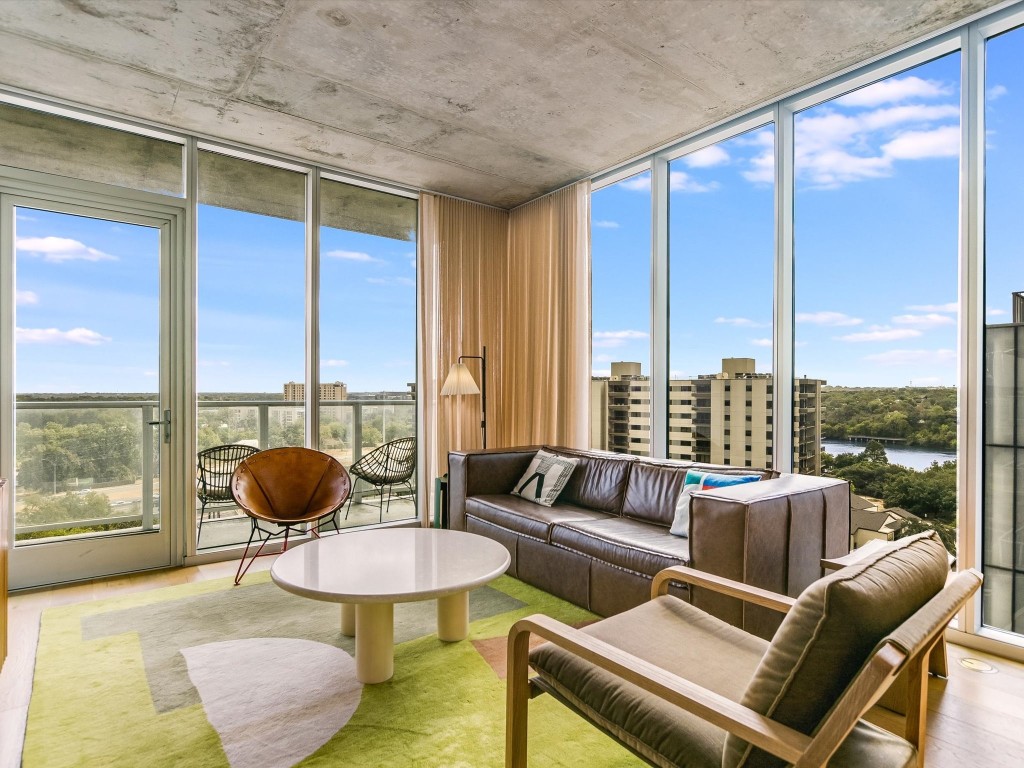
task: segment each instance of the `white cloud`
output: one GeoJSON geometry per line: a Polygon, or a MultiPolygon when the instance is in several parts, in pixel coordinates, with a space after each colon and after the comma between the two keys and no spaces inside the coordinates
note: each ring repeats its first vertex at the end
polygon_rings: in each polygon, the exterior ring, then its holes
{"type": "Polygon", "coordinates": [[[33,222],[39,220],[36,218],[31,216],[18,211],[16,215],[16,221],[33,222]]]}
{"type": "Polygon", "coordinates": [[[322,367],[342,367],[348,365],[348,361],[343,359],[325,359],[321,361],[322,367]]]}
{"type": "Polygon", "coordinates": [[[366,278],[366,282],[377,285],[385,285],[414,286],[416,280],[406,277],[382,278],[372,277],[370,278],[366,278]]]}
{"type": "Polygon", "coordinates": [[[756,339],[751,339],[750,343],[755,346],[762,347],[766,347],[770,348],[773,344],[773,340],[770,338],[760,338],[756,339]]]}
{"type": "Polygon", "coordinates": [[[158,376],[158,372],[153,370],[146,370],[142,372],[142,376],[149,378],[154,378],[158,376]]]}
{"type": "Polygon", "coordinates": [[[42,256],[45,261],[53,263],[59,263],[75,260],[94,261],[117,260],[114,256],[88,246],[77,240],[52,236],[38,238],[17,238],[16,243],[16,249],[42,256]]]}
{"type": "Polygon", "coordinates": [[[16,342],[22,344],[41,344],[70,343],[90,346],[94,346],[111,341],[111,338],[89,329],[80,327],[64,331],[54,328],[43,329],[21,328],[16,328],[16,342]]]}
{"type": "Polygon", "coordinates": [[[892,341],[918,337],[923,333],[919,330],[908,328],[901,329],[881,328],[876,328],[863,332],[848,334],[837,338],[842,341],[858,343],[865,342],[869,342],[892,341]]]}
{"type": "Polygon", "coordinates": [[[797,313],[795,318],[797,322],[829,326],[850,326],[859,325],[863,323],[862,319],[850,316],[840,312],[830,311],[821,311],[812,313],[797,313]]]}
{"type": "Polygon", "coordinates": [[[26,290],[26,291],[17,290],[16,293],[16,306],[21,306],[34,305],[38,303],[38,296],[35,292],[26,290]]]}
{"type": "Polygon", "coordinates": [[[938,81],[924,79],[914,76],[890,78],[859,89],[836,100],[843,106],[853,106],[870,107],[888,103],[897,103],[917,98],[933,98],[952,95],[952,88],[938,81]]]}
{"type": "Polygon", "coordinates": [[[597,354],[592,356],[592,362],[597,363],[609,363],[615,361],[615,357],[611,355],[605,354],[597,354]]]}
{"type": "Polygon", "coordinates": [[[1009,314],[1006,310],[994,308],[987,310],[987,315],[991,317],[1002,316],[1009,314]]]}
{"type": "Polygon", "coordinates": [[[715,318],[714,323],[730,325],[737,327],[750,327],[755,328],[768,327],[768,323],[760,323],[748,318],[740,317],[724,317],[720,316],[715,318]]]}
{"type": "Polygon", "coordinates": [[[993,101],[1005,95],[1009,92],[1007,88],[1001,84],[997,84],[988,89],[986,93],[987,98],[989,101],[993,101]]]}
{"type": "Polygon", "coordinates": [[[344,250],[332,250],[324,253],[325,256],[332,258],[367,263],[381,261],[364,252],[344,250]]]}
{"type": "Polygon", "coordinates": [[[885,352],[866,356],[864,360],[885,365],[906,365],[915,364],[919,365],[930,364],[948,364],[956,361],[956,354],[954,350],[948,349],[939,349],[937,350],[892,350],[885,352]]]}
{"type": "Polygon", "coordinates": [[[204,359],[197,362],[200,367],[231,367],[231,362],[224,360],[208,360],[204,359]]]}
{"type": "Polygon", "coordinates": [[[615,221],[607,220],[597,220],[593,222],[593,226],[599,228],[606,228],[610,229],[619,228],[619,223],[615,221]]]}
{"type": "Polygon", "coordinates": [[[940,157],[959,157],[961,131],[959,126],[945,126],[929,130],[904,132],[881,147],[885,157],[893,159],[922,159],[940,157]]]}
{"type": "Polygon", "coordinates": [[[645,172],[620,182],[618,186],[624,189],[632,191],[649,191],[651,188],[651,178],[649,172],[645,172]]]}
{"type": "Polygon", "coordinates": [[[906,309],[911,311],[922,312],[941,312],[956,313],[959,307],[958,302],[949,302],[944,304],[907,305],[906,309]]]}
{"type": "Polygon", "coordinates": [[[594,332],[592,335],[592,347],[606,348],[617,347],[624,345],[627,341],[646,339],[650,336],[647,332],[631,330],[624,330],[620,331],[606,331],[594,332]]]}
{"type": "Polygon", "coordinates": [[[797,173],[817,187],[833,188],[849,182],[892,175],[895,161],[955,156],[959,149],[959,108],[956,104],[934,105],[912,104],[867,110],[851,114],[842,113],[831,107],[823,107],[797,120],[795,149],[797,173]],[[954,125],[935,125],[953,120],[954,125]]]}
{"type": "Polygon", "coordinates": [[[680,158],[689,168],[706,168],[728,163],[730,159],[728,152],[718,145],[713,145],[697,151],[680,158]]]}
{"type": "Polygon", "coordinates": [[[684,172],[680,171],[671,171],[669,180],[670,191],[675,191],[693,193],[700,193],[712,191],[720,186],[717,182],[701,183],[684,172]]]}
{"type": "MultiPolygon", "coordinates": [[[[708,192],[718,188],[718,182],[701,183],[685,172],[679,171],[671,171],[669,179],[670,191],[694,193],[708,192]]],[[[651,190],[651,178],[648,172],[619,183],[621,187],[628,190],[646,192],[651,190]]]]}
{"type": "Polygon", "coordinates": [[[900,325],[908,325],[921,328],[931,328],[944,325],[955,325],[955,319],[949,315],[932,312],[924,314],[907,314],[894,316],[891,321],[900,325]]]}

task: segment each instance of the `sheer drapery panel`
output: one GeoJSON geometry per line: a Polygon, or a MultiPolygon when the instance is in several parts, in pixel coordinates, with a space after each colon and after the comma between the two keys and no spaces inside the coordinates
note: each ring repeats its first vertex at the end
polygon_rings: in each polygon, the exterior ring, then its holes
{"type": "Polygon", "coordinates": [[[502,352],[504,360],[503,407],[497,412],[505,445],[550,444],[586,448],[589,443],[590,317],[590,182],[584,180],[511,211],[509,233],[508,295],[502,352]]]}

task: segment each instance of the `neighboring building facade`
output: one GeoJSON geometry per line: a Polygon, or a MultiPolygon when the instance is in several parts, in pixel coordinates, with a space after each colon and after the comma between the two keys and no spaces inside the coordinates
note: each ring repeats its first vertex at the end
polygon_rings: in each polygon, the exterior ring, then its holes
{"type": "MultiPolygon", "coordinates": [[[[725,358],[720,373],[703,375],[693,379],[674,379],[669,382],[668,454],[670,458],[739,466],[766,468],[772,467],[773,375],[756,373],[753,358],[725,358]]],[[[650,451],[650,380],[640,372],[640,363],[612,363],[610,376],[591,379],[591,446],[618,452],[648,456],[650,451]]],[[[821,380],[804,378],[797,381],[794,396],[794,470],[806,474],[820,474],[821,417],[821,380]]]]}
{"type": "MultiPolygon", "coordinates": [[[[348,398],[347,384],[339,381],[331,383],[321,383],[319,386],[319,401],[344,400],[348,398]]],[[[283,399],[287,401],[305,401],[305,384],[292,381],[283,384],[283,399]]]]}

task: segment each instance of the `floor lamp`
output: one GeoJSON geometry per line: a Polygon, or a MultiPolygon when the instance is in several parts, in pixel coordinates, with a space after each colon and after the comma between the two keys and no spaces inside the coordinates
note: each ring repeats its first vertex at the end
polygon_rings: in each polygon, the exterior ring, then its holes
{"type": "Polygon", "coordinates": [[[481,394],[481,424],[483,448],[487,448],[486,403],[486,346],[483,346],[481,356],[471,355],[463,355],[459,356],[457,363],[453,364],[445,381],[440,393],[443,396],[449,396],[481,394]],[[466,359],[479,359],[481,363],[481,383],[482,389],[478,387],[466,365],[462,361],[466,359]]]}

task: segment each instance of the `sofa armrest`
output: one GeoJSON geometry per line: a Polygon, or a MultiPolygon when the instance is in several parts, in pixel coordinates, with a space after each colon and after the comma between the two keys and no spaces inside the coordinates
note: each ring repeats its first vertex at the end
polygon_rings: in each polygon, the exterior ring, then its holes
{"type": "MultiPolygon", "coordinates": [[[[777,478],[695,493],[691,502],[690,529],[690,567],[776,593],[796,597],[811,583],[822,576],[821,558],[842,555],[849,551],[850,495],[847,481],[814,476],[787,474],[777,478]]],[[[780,621],[778,614],[705,589],[692,589],[693,605],[762,637],[771,638],[780,621]]]]}
{"type": "Polygon", "coordinates": [[[468,496],[510,493],[518,480],[522,477],[539,448],[537,445],[510,449],[493,449],[469,451],[453,451],[449,452],[448,493],[450,528],[457,530],[465,530],[465,504],[468,496]]]}

